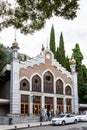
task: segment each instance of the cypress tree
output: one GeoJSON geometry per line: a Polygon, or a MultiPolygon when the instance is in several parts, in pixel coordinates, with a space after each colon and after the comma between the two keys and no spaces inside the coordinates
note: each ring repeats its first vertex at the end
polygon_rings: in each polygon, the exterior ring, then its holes
{"type": "Polygon", "coordinates": [[[50,49],[53,53],[54,55],[54,59],[56,56],[56,52],[55,48],[56,50],[55,43],[55,37],[54,26],[52,24],[50,35],[50,49]]]}
{"type": "Polygon", "coordinates": [[[58,57],[56,57],[59,62],[62,66],[65,66],[65,53],[64,44],[63,35],[61,31],[59,43],[59,48],[57,48],[57,52],[56,56],[58,57]]]}
{"type": "Polygon", "coordinates": [[[65,58],[65,62],[64,66],[70,73],[71,71],[70,66],[69,57],[67,55],[65,58]]]}
{"type": "Polygon", "coordinates": [[[78,74],[78,90],[80,101],[80,102],[84,102],[82,100],[83,94],[83,90],[84,86],[83,88],[84,84],[83,73],[82,64],[83,56],[80,50],[79,44],[77,42],[74,49],[73,48],[73,52],[72,56],[75,58],[76,62],[76,70],[78,74]]]}

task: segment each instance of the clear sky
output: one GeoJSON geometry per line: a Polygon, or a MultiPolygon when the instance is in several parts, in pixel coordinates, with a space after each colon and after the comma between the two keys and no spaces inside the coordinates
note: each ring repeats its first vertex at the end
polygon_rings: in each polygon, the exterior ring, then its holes
{"type": "MultiPolygon", "coordinates": [[[[76,43],[78,43],[80,47],[80,49],[82,53],[84,58],[83,63],[84,64],[87,66],[87,32],[87,0],[81,0],[79,1],[80,5],[80,8],[77,13],[77,18],[76,18],[73,20],[66,20],[62,18],[56,17],[54,17],[47,21],[44,28],[39,31],[36,32],[32,35],[29,34],[25,36],[25,35],[20,33],[20,31],[16,31],[16,38],[20,48],[19,52],[24,53],[30,56],[30,57],[34,57],[40,53],[42,44],[44,44],[45,49],[49,43],[50,32],[51,30],[52,24],[54,25],[55,35],[56,43],[56,47],[60,46],[59,45],[59,39],[61,31],[63,34],[65,49],[66,55],[70,56],[71,58],[72,50],[75,46],[76,43]]],[[[0,33],[0,42],[7,46],[11,47],[12,43],[14,40],[14,38],[15,30],[11,28],[7,28],[9,29],[5,29],[1,32],[0,33]]]]}

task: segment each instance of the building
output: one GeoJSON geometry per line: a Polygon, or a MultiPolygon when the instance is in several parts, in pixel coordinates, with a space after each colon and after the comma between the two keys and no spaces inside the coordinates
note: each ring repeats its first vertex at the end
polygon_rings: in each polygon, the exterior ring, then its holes
{"type": "Polygon", "coordinates": [[[12,45],[11,50],[12,48],[12,57],[11,64],[7,64],[5,68],[3,69],[3,73],[5,73],[5,77],[4,81],[0,87],[0,116],[10,116],[12,117],[17,116],[21,117],[22,116],[32,116],[30,115],[40,116],[41,111],[44,107],[48,111],[50,110],[54,115],[56,112],[61,113],[61,112],[66,113],[66,112],[78,114],[78,89],[77,78],[77,74],[75,70],[76,63],[74,59],[72,58],[70,62],[71,72],[69,72],[56,61],[53,54],[48,48],[46,49],[42,49],[41,53],[36,57],[29,60],[24,61],[19,61],[18,56],[18,48],[19,50],[18,44],[15,39],[12,45]]]}

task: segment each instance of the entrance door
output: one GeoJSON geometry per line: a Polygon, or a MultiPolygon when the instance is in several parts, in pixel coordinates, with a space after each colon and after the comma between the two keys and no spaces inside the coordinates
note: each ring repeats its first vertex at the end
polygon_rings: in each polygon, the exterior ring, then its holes
{"type": "Polygon", "coordinates": [[[29,107],[28,103],[21,103],[21,115],[26,116],[27,116],[29,112],[27,111],[29,111],[29,107]]]}
{"type": "Polygon", "coordinates": [[[49,110],[52,111],[53,111],[53,105],[51,104],[45,104],[45,110],[46,108],[48,112],[49,110]]]}
{"type": "Polygon", "coordinates": [[[50,110],[53,116],[54,113],[54,108],[53,101],[53,97],[45,97],[45,109],[47,109],[47,113],[49,116],[48,112],[49,113],[50,110]]]}
{"type": "Polygon", "coordinates": [[[63,112],[63,98],[57,98],[57,114],[61,114],[59,113],[63,112]]]}
{"type": "Polygon", "coordinates": [[[39,96],[33,96],[33,114],[39,116],[41,113],[41,97],[39,96]]]}
{"type": "Polygon", "coordinates": [[[72,105],[67,105],[67,113],[72,113],[71,106],[72,105]]]}
{"type": "Polygon", "coordinates": [[[33,105],[33,114],[36,115],[40,115],[41,111],[41,104],[37,103],[39,104],[35,103],[33,105]]]}
{"type": "Polygon", "coordinates": [[[21,115],[24,116],[28,116],[29,114],[29,96],[27,95],[21,95],[21,115]]]}
{"type": "Polygon", "coordinates": [[[72,113],[72,110],[71,99],[66,99],[66,109],[68,113],[72,113]]]}
{"type": "Polygon", "coordinates": [[[59,113],[63,112],[63,105],[57,105],[58,114],[61,114],[59,113]]]}

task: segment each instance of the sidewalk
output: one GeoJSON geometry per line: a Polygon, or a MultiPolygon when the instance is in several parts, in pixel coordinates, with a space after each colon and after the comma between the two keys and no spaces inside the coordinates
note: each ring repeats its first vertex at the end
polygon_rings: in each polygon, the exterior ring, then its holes
{"type": "Polygon", "coordinates": [[[26,128],[31,127],[42,126],[51,124],[51,121],[47,121],[45,122],[38,122],[30,123],[22,124],[8,125],[0,125],[0,130],[13,130],[11,129],[16,130],[19,128],[26,128]]]}

